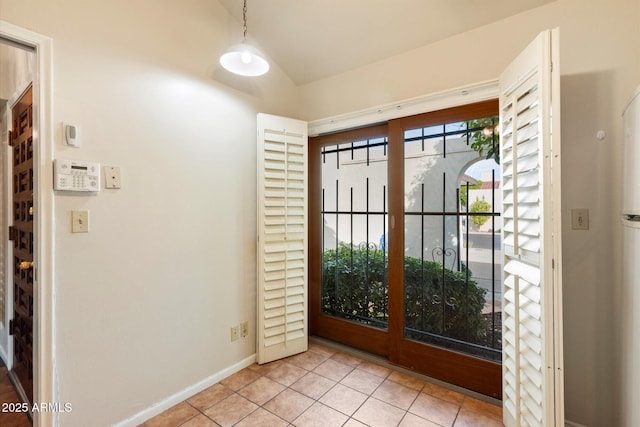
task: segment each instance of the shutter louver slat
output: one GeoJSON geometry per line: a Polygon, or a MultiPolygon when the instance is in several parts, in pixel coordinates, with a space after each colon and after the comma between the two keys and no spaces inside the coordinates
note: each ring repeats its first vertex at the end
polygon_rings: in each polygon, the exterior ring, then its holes
{"type": "Polygon", "coordinates": [[[306,289],[307,281],[306,258],[306,228],[307,145],[306,122],[263,114],[258,114],[258,232],[258,308],[263,310],[258,315],[259,322],[257,334],[257,363],[264,363],[305,351],[307,347],[307,328],[306,289]]]}
{"type": "Polygon", "coordinates": [[[562,402],[562,394],[554,389],[562,381],[560,372],[552,366],[558,363],[554,357],[556,332],[553,328],[555,314],[553,304],[552,280],[559,280],[560,276],[551,274],[550,253],[560,244],[551,244],[551,228],[558,230],[557,226],[550,227],[554,219],[550,214],[550,168],[552,163],[549,151],[552,144],[550,129],[550,112],[551,50],[552,40],[550,32],[544,32],[505,70],[500,79],[501,93],[500,102],[502,186],[503,192],[503,367],[504,373],[503,391],[504,423],[506,427],[525,426],[563,426],[563,405],[558,412],[555,405],[562,402]]]}

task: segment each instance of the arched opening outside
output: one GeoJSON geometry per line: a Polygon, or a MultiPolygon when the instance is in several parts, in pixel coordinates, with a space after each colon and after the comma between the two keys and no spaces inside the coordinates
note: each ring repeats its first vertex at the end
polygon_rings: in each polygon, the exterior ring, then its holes
{"type": "Polygon", "coordinates": [[[466,165],[461,172],[458,189],[460,211],[459,242],[461,264],[468,268],[470,280],[484,291],[485,301],[482,313],[485,320],[485,333],[478,344],[490,349],[489,353],[497,358],[500,354],[502,342],[501,305],[502,297],[501,274],[502,268],[501,237],[502,221],[501,212],[502,200],[500,166],[494,159],[477,159],[466,165]]]}

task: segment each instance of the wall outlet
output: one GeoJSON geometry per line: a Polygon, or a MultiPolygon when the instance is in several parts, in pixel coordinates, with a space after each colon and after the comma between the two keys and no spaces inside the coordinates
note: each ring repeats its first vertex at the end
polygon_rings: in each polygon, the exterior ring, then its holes
{"type": "Polygon", "coordinates": [[[235,341],[238,340],[239,336],[239,327],[237,326],[232,326],[230,332],[230,337],[231,341],[235,341]]]}
{"type": "Polygon", "coordinates": [[[247,321],[240,323],[240,336],[244,338],[245,337],[248,335],[248,321],[247,321]]]}

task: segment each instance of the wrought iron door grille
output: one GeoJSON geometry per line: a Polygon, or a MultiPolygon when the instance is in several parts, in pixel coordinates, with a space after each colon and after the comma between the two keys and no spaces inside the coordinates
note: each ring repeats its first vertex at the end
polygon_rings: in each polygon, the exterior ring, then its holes
{"type": "Polygon", "coordinates": [[[387,231],[387,181],[386,177],[388,141],[385,137],[358,141],[350,141],[336,145],[322,147],[322,203],[321,207],[323,254],[322,283],[322,313],[386,330],[388,318],[387,269],[388,262],[385,242],[387,231]]]}
{"type": "Polygon", "coordinates": [[[491,211],[472,212],[469,199],[472,186],[466,172],[471,164],[478,160],[477,153],[469,147],[481,133],[495,147],[499,139],[494,132],[497,117],[490,118],[438,125],[408,130],[404,132],[405,155],[405,337],[496,361],[501,360],[501,327],[499,307],[501,297],[500,274],[501,265],[496,265],[496,251],[500,250],[499,220],[501,215],[497,205],[496,171],[492,169],[489,193],[491,211]],[[471,232],[472,222],[491,224],[488,233],[471,232]],[[466,204],[461,204],[461,194],[465,195],[466,204]]]}

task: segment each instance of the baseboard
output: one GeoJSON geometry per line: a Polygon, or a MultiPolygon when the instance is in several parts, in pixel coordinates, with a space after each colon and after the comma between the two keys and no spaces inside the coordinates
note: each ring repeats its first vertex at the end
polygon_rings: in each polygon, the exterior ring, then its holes
{"type": "Polygon", "coordinates": [[[134,427],[159,414],[194,395],[217,383],[227,377],[253,364],[256,359],[256,355],[254,354],[237,363],[222,370],[158,402],[130,417],[113,425],[113,427],[134,427]]]}
{"type": "Polygon", "coordinates": [[[570,421],[565,419],[565,427],[586,427],[586,426],[581,424],[570,421]]]}

